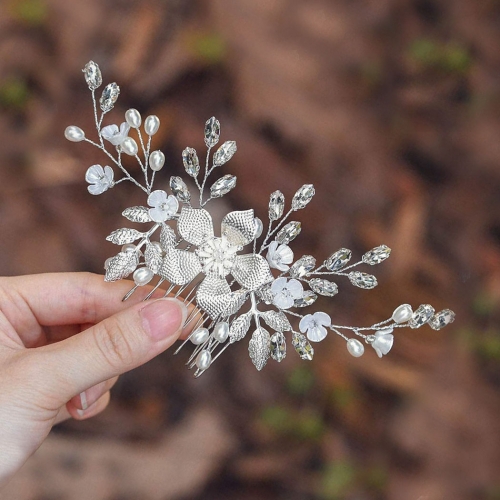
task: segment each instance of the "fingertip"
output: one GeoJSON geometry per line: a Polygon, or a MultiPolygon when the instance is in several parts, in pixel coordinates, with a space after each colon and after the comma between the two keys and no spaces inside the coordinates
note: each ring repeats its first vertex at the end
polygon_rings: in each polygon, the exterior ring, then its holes
{"type": "Polygon", "coordinates": [[[91,405],[85,410],[80,409],[74,404],[73,400],[67,403],[66,406],[68,412],[74,420],[85,420],[89,418],[93,417],[102,412],[108,405],[110,401],[110,391],[108,391],[98,399],[95,403],[91,405]]]}

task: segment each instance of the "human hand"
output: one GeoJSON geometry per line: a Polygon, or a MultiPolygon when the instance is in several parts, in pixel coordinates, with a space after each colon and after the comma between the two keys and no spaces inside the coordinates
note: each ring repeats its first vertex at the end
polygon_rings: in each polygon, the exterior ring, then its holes
{"type": "MultiPolygon", "coordinates": [[[[78,420],[87,419],[99,413],[107,406],[110,396],[109,391],[116,381],[118,375],[145,363],[171,346],[179,336],[186,317],[186,308],[176,299],[163,299],[141,302],[151,289],[142,286],[125,304],[120,300],[131,287],[128,282],[104,283],[102,276],[86,273],[63,273],[0,278],[0,488],[10,477],[41,444],[55,424],[71,417],[78,420]]],[[[156,296],[162,296],[163,292],[159,290],[156,296]]]]}

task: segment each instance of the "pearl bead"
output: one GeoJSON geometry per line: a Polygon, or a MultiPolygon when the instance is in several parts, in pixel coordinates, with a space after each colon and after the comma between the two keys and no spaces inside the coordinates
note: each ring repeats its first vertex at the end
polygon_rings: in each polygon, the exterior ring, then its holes
{"type": "Polygon", "coordinates": [[[134,281],[137,286],[143,286],[150,282],[153,278],[154,274],[152,270],[146,267],[141,267],[143,268],[139,268],[134,272],[133,277],[134,281]]]}
{"type": "Polygon", "coordinates": [[[121,144],[121,148],[123,152],[127,154],[127,155],[134,156],[138,153],[138,147],[136,141],[132,138],[127,136],[121,144]]]}
{"type": "Polygon", "coordinates": [[[125,244],[127,245],[123,245],[121,249],[122,252],[135,252],[137,249],[136,245],[132,244],[125,244]]]}
{"type": "Polygon", "coordinates": [[[412,307],[408,304],[405,304],[401,305],[395,309],[392,315],[392,319],[398,324],[403,323],[411,319],[411,318],[413,314],[412,307]]]}
{"type": "Polygon", "coordinates": [[[125,116],[126,122],[133,128],[139,128],[142,122],[142,119],[140,113],[135,109],[130,109],[126,111],[125,116]]]}
{"type": "Polygon", "coordinates": [[[227,339],[229,335],[229,326],[227,322],[219,322],[214,328],[213,334],[213,338],[219,342],[224,343],[227,339]]]}
{"type": "Polygon", "coordinates": [[[200,370],[204,370],[208,369],[211,363],[211,355],[209,351],[207,350],[202,350],[198,355],[196,359],[196,365],[200,370]]]}
{"type": "Polygon", "coordinates": [[[263,229],[263,224],[261,220],[261,219],[256,217],[254,220],[255,230],[255,236],[256,240],[258,238],[262,235],[263,229]]]}
{"type": "Polygon", "coordinates": [[[161,170],[164,165],[165,161],[165,157],[163,153],[161,151],[157,150],[152,152],[150,156],[149,163],[151,170],[156,171],[157,171],[161,170]]]}
{"type": "Polygon", "coordinates": [[[84,131],[80,128],[76,126],[68,126],[65,130],[64,134],[66,139],[72,142],[80,142],[84,140],[85,139],[85,135],[84,131]]]}
{"type": "Polygon", "coordinates": [[[359,357],[363,355],[364,351],[364,347],[362,343],[359,340],[355,339],[349,339],[347,342],[347,349],[350,354],[354,357],[359,357]]]}
{"type": "Polygon", "coordinates": [[[195,345],[199,345],[203,344],[207,340],[209,336],[209,332],[207,328],[198,328],[190,337],[191,342],[195,345]]]}
{"type": "Polygon", "coordinates": [[[107,259],[106,259],[104,263],[104,269],[107,270],[112,259],[112,257],[111,257],[107,259]]]}
{"type": "Polygon", "coordinates": [[[151,115],[146,118],[144,128],[147,135],[151,136],[156,134],[158,130],[160,125],[160,121],[158,117],[155,115],[151,115]]]}

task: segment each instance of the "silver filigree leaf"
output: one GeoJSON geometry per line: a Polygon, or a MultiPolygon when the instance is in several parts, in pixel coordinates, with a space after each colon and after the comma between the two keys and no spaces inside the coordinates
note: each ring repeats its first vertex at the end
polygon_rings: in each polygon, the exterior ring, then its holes
{"type": "Polygon", "coordinates": [[[218,143],[220,135],[220,123],[215,117],[211,117],[206,123],[204,132],[205,138],[205,142],[206,146],[210,148],[214,146],[218,143]]]}
{"type": "Polygon", "coordinates": [[[306,184],[301,187],[295,194],[292,200],[292,209],[295,211],[305,208],[309,203],[312,199],[315,193],[314,185],[310,184],[306,184]]]}
{"type": "Polygon", "coordinates": [[[241,289],[230,293],[228,297],[228,302],[226,306],[222,315],[225,316],[230,316],[236,314],[242,306],[246,301],[248,297],[248,290],[241,289]]]}
{"type": "Polygon", "coordinates": [[[110,282],[125,278],[131,274],[137,267],[139,260],[137,252],[121,252],[111,258],[106,268],[105,281],[110,282]]]}
{"type": "Polygon", "coordinates": [[[89,61],[85,66],[82,71],[85,75],[85,79],[88,86],[90,90],[94,90],[98,88],[102,83],[102,75],[99,67],[94,61],[89,61]]]}
{"type": "Polygon", "coordinates": [[[256,291],[257,295],[268,305],[272,303],[274,299],[274,297],[271,291],[271,283],[269,283],[262,286],[258,289],[256,291]]]}
{"type": "Polygon", "coordinates": [[[252,361],[256,368],[260,371],[266,364],[269,358],[270,354],[270,335],[268,331],[261,327],[253,331],[252,337],[249,343],[249,354],[252,361]]]}
{"type": "Polygon", "coordinates": [[[176,236],[174,231],[171,227],[164,223],[163,223],[161,228],[160,237],[160,245],[164,252],[171,248],[174,248],[176,244],[176,236]]]}
{"type": "Polygon", "coordinates": [[[291,267],[289,271],[291,277],[296,278],[301,278],[305,276],[314,269],[316,263],[316,259],[312,256],[308,255],[304,255],[294,263],[291,267]]]}
{"type": "Polygon", "coordinates": [[[131,243],[144,236],[144,233],[140,232],[135,229],[127,228],[122,228],[114,231],[106,237],[106,240],[118,245],[122,245],[131,243]]]}
{"type": "Polygon", "coordinates": [[[100,104],[101,110],[105,113],[109,112],[114,106],[117,100],[120,93],[120,87],[114,82],[107,85],[104,89],[102,95],[100,99],[100,104]]]}
{"type": "Polygon", "coordinates": [[[229,333],[229,337],[230,343],[234,343],[243,339],[246,335],[250,327],[251,321],[251,313],[245,313],[236,318],[231,324],[229,333]]]}
{"type": "Polygon", "coordinates": [[[336,272],[340,270],[347,265],[351,258],[352,254],[351,250],[344,248],[342,248],[332,254],[324,263],[325,267],[331,271],[336,272]]]}
{"type": "Polygon", "coordinates": [[[122,215],[129,220],[133,222],[142,223],[153,222],[149,214],[149,208],[142,206],[136,206],[125,209],[122,213],[122,215]]]}
{"type": "Polygon", "coordinates": [[[200,168],[199,160],[195,149],[188,147],[183,150],[182,155],[183,164],[186,171],[192,178],[197,177],[199,172],[200,168]]]}
{"type": "Polygon", "coordinates": [[[227,141],[222,144],[214,154],[213,161],[215,166],[220,166],[228,162],[233,156],[237,150],[236,141],[227,141]]]}
{"type": "Polygon", "coordinates": [[[312,361],[314,354],[314,350],[313,348],[305,336],[298,332],[294,331],[292,335],[292,344],[296,351],[303,360],[307,360],[312,361]]]}
{"type": "Polygon", "coordinates": [[[162,255],[162,251],[158,244],[153,244],[148,242],[144,255],[146,266],[150,269],[155,273],[157,273],[162,263],[163,258],[162,255]]]}
{"type": "Polygon", "coordinates": [[[276,241],[281,244],[288,244],[296,238],[300,234],[301,230],[301,223],[296,221],[292,221],[287,224],[277,233],[276,237],[276,241]]]}
{"type": "Polygon", "coordinates": [[[284,211],[285,201],[285,197],[281,191],[277,190],[270,195],[269,208],[269,220],[273,221],[277,220],[282,217],[284,211]]]}
{"type": "Polygon", "coordinates": [[[271,336],[270,343],[270,354],[272,358],[278,362],[281,362],[286,356],[286,340],[284,335],[280,332],[276,332],[271,336]]]}
{"type": "Polygon", "coordinates": [[[187,203],[190,201],[191,197],[190,193],[185,183],[181,177],[175,176],[171,176],[169,184],[173,194],[179,201],[187,203]]]}
{"type": "Polygon", "coordinates": [[[365,264],[374,265],[379,264],[389,258],[391,251],[391,249],[385,245],[381,245],[374,248],[367,252],[362,256],[362,260],[365,264]]]}
{"type": "Polygon", "coordinates": [[[336,295],[338,292],[338,288],[337,284],[328,280],[319,278],[314,278],[309,281],[309,285],[313,291],[320,295],[327,296],[331,297],[336,295]]]}
{"type": "Polygon", "coordinates": [[[288,319],[284,313],[280,311],[275,311],[271,310],[260,313],[260,316],[270,328],[276,330],[280,332],[291,331],[291,325],[288,319]]]}
{"type": "Polygon", "coordinates": [[[228,174],[219,179],[211,186],[210,191],[212,198],[218,198],[223,196],[232,190],[236,185],[237,178],[234,175],[228,174]]]}
{"type": "Polygon", "coordinates": [[[372,275],[358,271],[353,271],[348,274],[349,279],[352,284],[357,287],[364,289],[372,289],[376,287],[378,283],[376,277],[372,275]]]}

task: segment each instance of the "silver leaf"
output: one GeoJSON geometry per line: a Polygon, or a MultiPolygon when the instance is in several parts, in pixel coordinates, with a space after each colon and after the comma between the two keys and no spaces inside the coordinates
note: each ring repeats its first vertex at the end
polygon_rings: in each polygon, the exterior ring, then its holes
{"type": "Polygon", "coordinates": [[[231,324],[230,328],[229,337],[230,343],[233,343],[242,340],[246,335],[250,327],[251,321],[251,313],[245,313],[236,318],[231,324]]]}
{"type": "Polygon", "coordinates": [[[183,239],[189,243],[198,246],[214,235],[213,228],[212,218],[208,211],[204,209],[196,209],[189,207],[183,207],[178,222],[178,230],[183,239]]]}
{"type": "Polygon", "coordinates": [[[211,117],[206,123],[204,132],[205,138],[205,142],[206,146],[210,148],[214,146],[218,143],[220,135],[220,123],[215,117],[211,117]]]}
{"type": "Polygon", "coordinates": [[[136,206],[125,209],[122,213],[122,215],[132,222],[144,223],[153,221],[149,215],[149,208],[142,206],[136,206]]]}
{"type": "Polygon", "coordinates": [[[198,259],[195,254],[184,250],[173,249],[171,248],[165,254],[162,264],[157,273],[164,279],[175,285],[184,285],[192,281],[201,271],[201,266],[198,259]]]}
{"type": "Polygon", "coordinates": [[[174,248],[176,244],[176,236],[174,231],[171,227],[164,223],[163,223],[161,228],[160,237],[160,244],[163,250],[166,251],[171,248],[174,248]]]}
{"type": "Polygon", "coordinates": [[[230,174],[227,174],[219,179],[211,186],[210,191],[212,198],[218,198],[223,196],[232,190],[236,185],[237,177],[230,174]]]}
{"type": "Polygon", "coordinates": [[[273,280],[273,276],[270,271],[268,263],[261,255],[254,254],[236,255],[234,266],[232,270],[232,275],[240,285],[248,290],[255,290],[267,283],[273,280]]]}
{"type": "Polygon", "coordinates": [[[280,332],[291,331],[291,325],[288,319],[284,313],[280,311],[274,311],[270,311],[262,312],[260,316],[270,328],[276,330],[280,332]]]}
{"type": "Polygon", "coordinates": [[[270,335],[268,331],[263,328],[258,328],[253,332],[252,337],[249,343],[249,354],[252,361],[256,368],[260,371],[266,364],[269,358],[270,354],[270,335]]]}
{"type": "Polygon", "coordinates": [[[215,166],[220,166],[226,163],[230,160],[237,150],[236,141],[225,141],[219,148],[214,155],[213,160],[215,166]]]}
{"type": "Polygon", "coordinates": [[[162,263],[163,258],[162,257],[162,252],[158,245],[149,243],[148,242],[144,255],[146,266],[150,269],[155,273],[157,273],[162,263]]]}
{"type": "Polygon", "coordinates": [[[128,228],[122,228],[112,232],[111,234],[106,237],[106,240],[118,245],[129,244],[144,236],[144,234],[134,229],[128,228]]]}
{"type": "Polygon", "coordinates": [[[105,281],[108,282],[119,280],[124,278],[131,274],[137,267],[139,260],[137,252],[121,252],[111,258],[107,266],[105,277],[105,281]]]}

